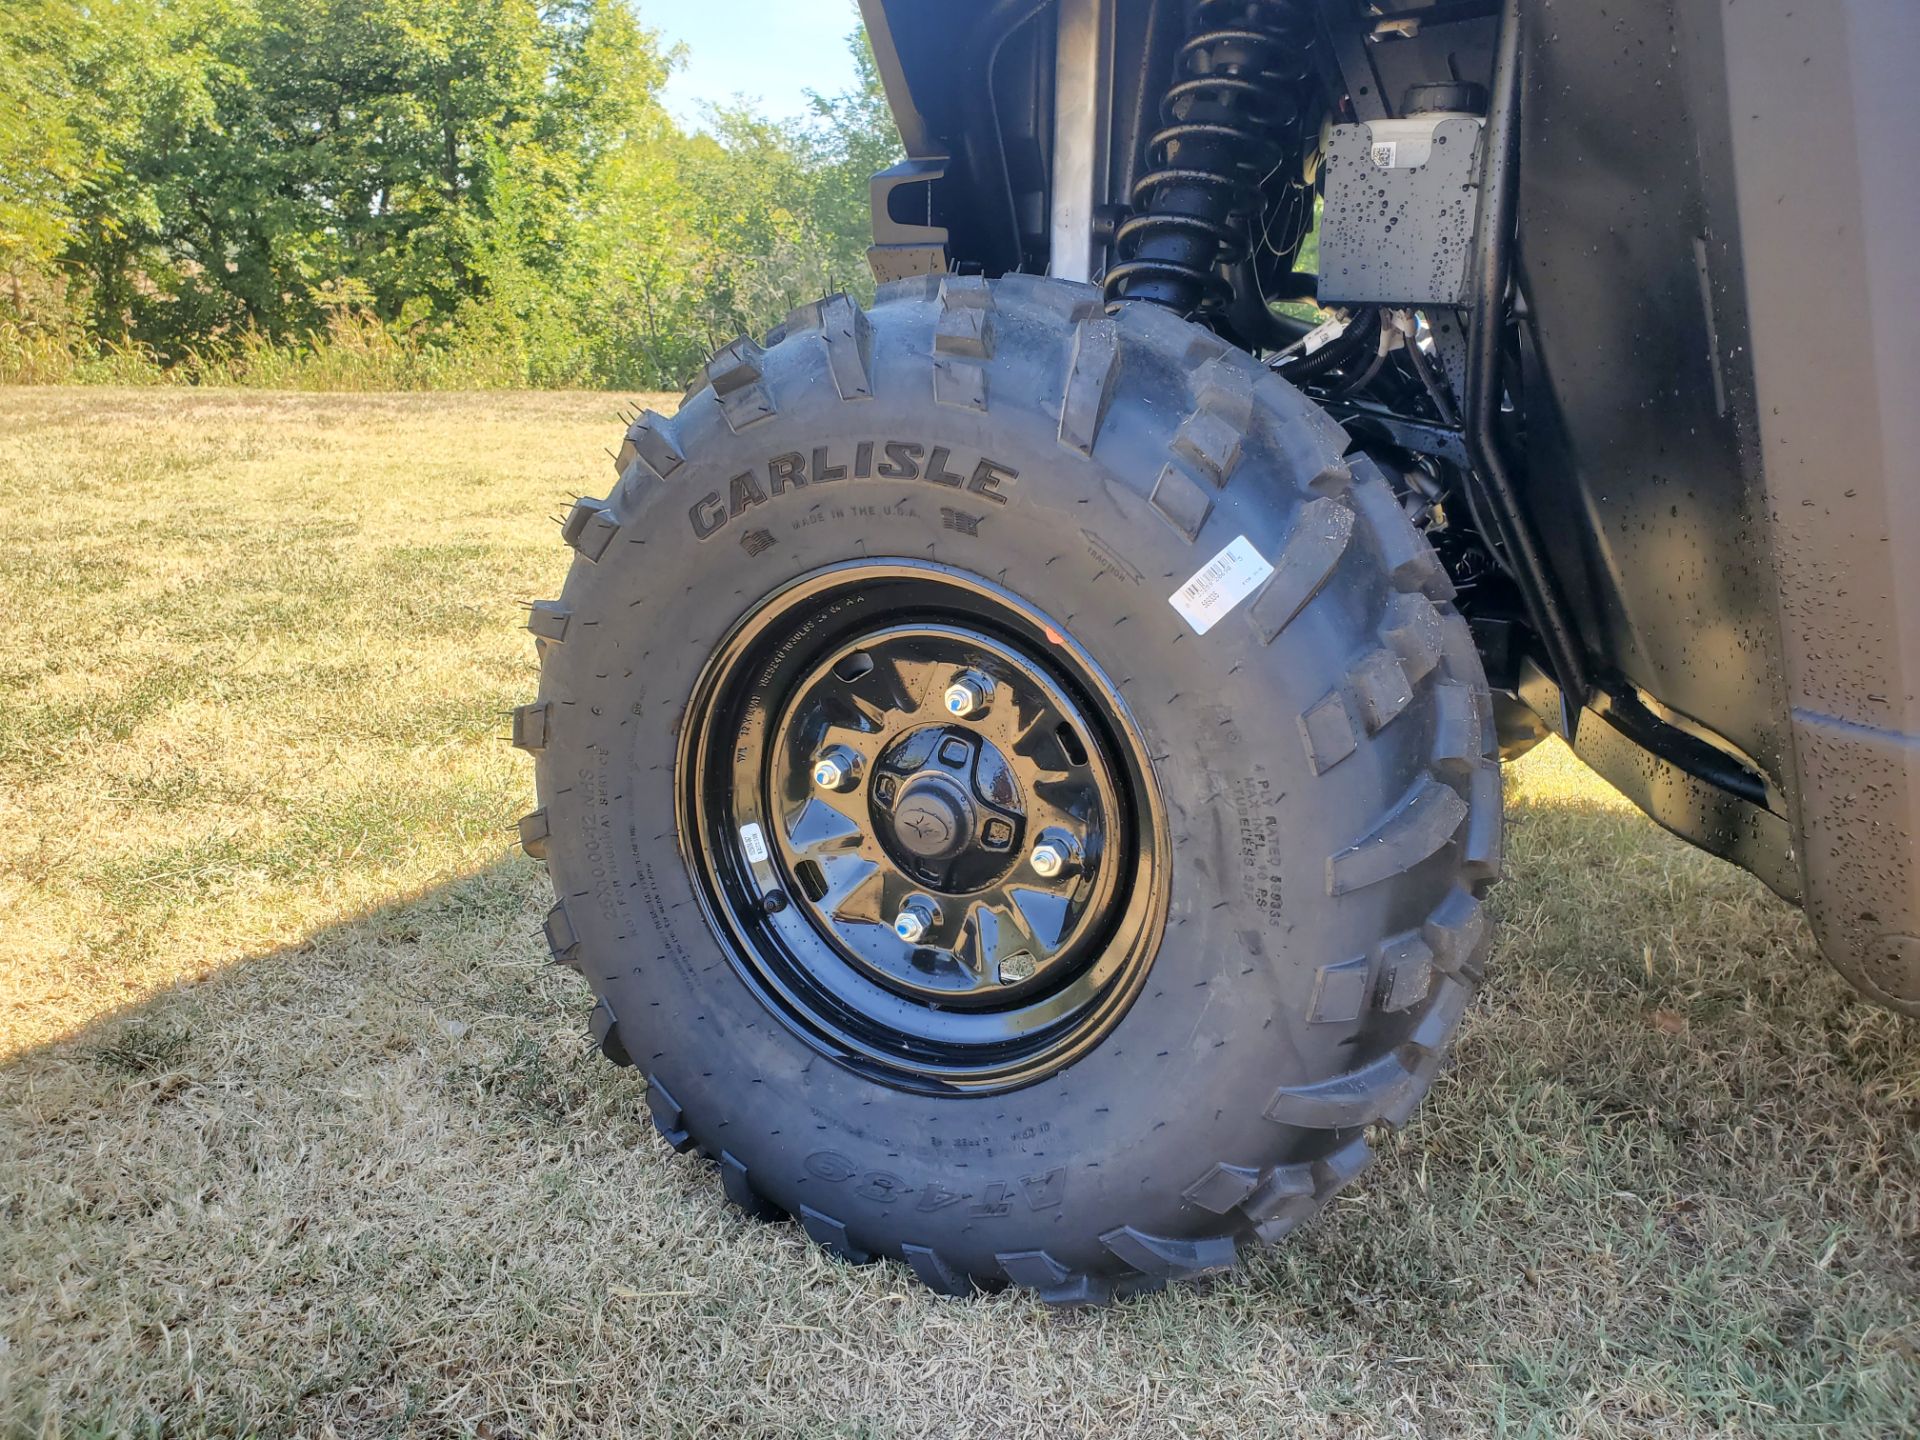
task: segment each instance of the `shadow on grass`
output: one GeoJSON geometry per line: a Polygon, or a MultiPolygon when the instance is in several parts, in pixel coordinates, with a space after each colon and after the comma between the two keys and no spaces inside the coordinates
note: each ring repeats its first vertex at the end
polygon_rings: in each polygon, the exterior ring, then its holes
{"type": "Polygon", "coordinates": [[[1920,1430],[1914,1219],[1920,1194],[1915,1028],[1859,1004],[1812,958],[1800,920],[1746,879],[1602,804],[1522,796],[1515,802],[1497,962],[1450,1073],[1410,1132],[1386,1140],[1377,1167],[1316,1226],[1228,1278],[1094,1314],[1052,1314],[1018,1293],[956,1305],[924,1294],[899,1265],[850,1270],[808,1246],[793,1225],[753,1226],[725,1207],[706,1165],[669,1155],[646,1120],[642,1082],[601,1062],[584,1041],[585,987],[549,963],[537,935],[546,882],[529,862],[506,861],[103,1019],[0,1070],[0,1147],[8,1156],[0,1260],[8,1311],[0,1368],[0,1432],[92,1434],[959,1434],[1372,1433],[1405,1430],[1627,1433],[1813,1427],[1866,1435],[1920,1430]]]}

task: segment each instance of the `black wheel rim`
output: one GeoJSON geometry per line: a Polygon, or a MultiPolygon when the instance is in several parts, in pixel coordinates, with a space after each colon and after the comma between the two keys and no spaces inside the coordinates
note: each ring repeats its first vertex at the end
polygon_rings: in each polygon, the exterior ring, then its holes
{"type": "Polygon", "coordinates": [[[1051,1074],[1098,1044],[1136,996],[1165,927],[1168,841],[1150,758],[1116,689],[1062,626],[1000,586],[949,567],[906,561],[853,563],[810,574],[762,602],[720,643],[695,688],[676,775],[681,843],[709,918],[744,978],[788,1025],[837,1061],[907,1089],[1007,1089],[1051,1074]]]}

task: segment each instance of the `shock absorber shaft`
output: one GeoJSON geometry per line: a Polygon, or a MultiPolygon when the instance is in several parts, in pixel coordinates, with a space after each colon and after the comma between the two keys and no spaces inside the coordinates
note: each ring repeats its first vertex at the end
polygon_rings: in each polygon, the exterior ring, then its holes
{"type": "Polygon", "coordinates": [[[1299,89],[1307,74],[1313,27],[1307,0],[1198,0],[1192,33],[1176,57],[1175,78],[1160,106],[1161,126],[1145,148],[1148,171],[1133,188],[1134,215],[1116,233],[1120,261],[1107,274],[1104,293],[1110,306],[1129,299],[1146,300],[1188,315],[1228,298],[1217,268],[1247,257],[1246,218],[1259,212],[1261,180],[1281,164],[1298,160],[1299,89]]]}

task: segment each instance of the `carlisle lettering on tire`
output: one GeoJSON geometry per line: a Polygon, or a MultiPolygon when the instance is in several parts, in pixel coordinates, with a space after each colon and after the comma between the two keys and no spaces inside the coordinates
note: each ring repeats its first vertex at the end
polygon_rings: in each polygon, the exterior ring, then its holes
{"type": "Polygon", "coordinates": [[[1020,478],[1017,469],[987,457],[957,459],[949,447],[916,442],[863,440],[813,447],[810,453],[788,452],[730,478],[724,493],[717,488],[696,500],[687,512],[696,539],[707,540],[754,508],[794,490],[831,485],[845,480],[916,481],[954,491],[964,491],[1000,506],[1008,503],[1007,487],[1020,478]]]}

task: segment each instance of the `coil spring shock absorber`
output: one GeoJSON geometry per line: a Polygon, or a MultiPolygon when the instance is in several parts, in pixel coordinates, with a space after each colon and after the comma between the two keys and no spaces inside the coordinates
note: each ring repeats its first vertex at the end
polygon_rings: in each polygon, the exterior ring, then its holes
{"type": "Polygon", "coordinates": [[[1175,60],[1175,81],[1161,101],[1160,128],[1146,145],[1147,173],[1135,185],[1131,199],[1137,212],[1120,226],[1114,239],[1121,259],[1107,274],[1104,293],[1109,307],[1127,299],[1152,301],[1184,315],[1216,307],[1230,298],[1217,270],[1248,257],[1247,219],[1261,210],[1260,183],[1280,165],[1299,161],[1301,88],[1309,73],[1313,26],[1309,0],[1198,0],[1191,34],[1175,60]]]}

